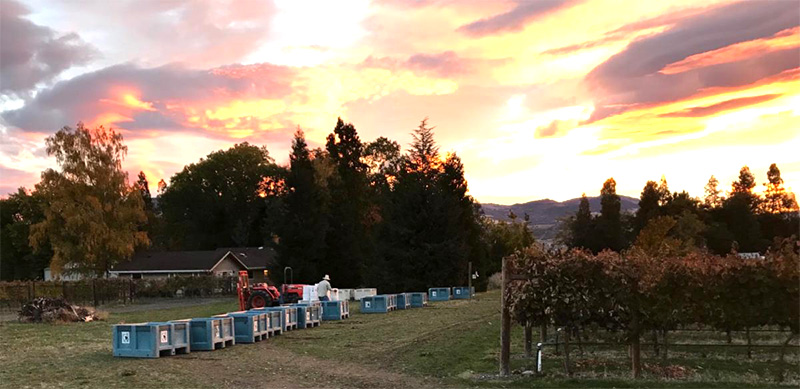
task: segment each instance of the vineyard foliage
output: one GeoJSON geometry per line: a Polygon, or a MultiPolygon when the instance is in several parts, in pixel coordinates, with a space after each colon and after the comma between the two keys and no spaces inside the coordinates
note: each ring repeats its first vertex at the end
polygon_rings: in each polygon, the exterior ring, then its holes
{"type": "Polygon", "coordinates": [[[552,325],[570,330],[592,326],[619,332],[625,342],[638,345],[639,337],[647,331],[668,331],[687,326],[700,325],[724,331],[732,331],[761,326],[777,326],[790,329],[793,335],[798,333],[800,298],[800,260],[797,252],[798,240],[787,239],[763,259],[744,259],[734,255],[724,257],[702,252],[676,255],[674,250],[664,250],[665,255],[653,254],[651,250],[632,249],[622,253],[604,251],[594,256],[590,251],[549,249],[539,244],[534,244],[508,257],[511,273],[523,276],[524,280],[509,283],[506,296],[512,315],[519,323],[537,326],[552,325]]]}
{"type": "Polygon", "coordinates": [[[794,248],[795,241],[787,240],[779,250],[768,253],[764,259],[745,259],[732,255],[723,257],[705,253],[695,252],[680,256],[651,256],[635,249],[621,254],[605,251],[595,255],[583,250],[550,250],[537,243],[511,255],[509,263],[513,272],[524,276],[524,281],[512,283],[506,293],[513,315],[519,323],[546,324],[569,327],[593,324],[610,329],[647,330],[667,330],[700,323],[724,331],[764,325],[777,325],[798,332],[800,297],[800,260],[794,248]]]}

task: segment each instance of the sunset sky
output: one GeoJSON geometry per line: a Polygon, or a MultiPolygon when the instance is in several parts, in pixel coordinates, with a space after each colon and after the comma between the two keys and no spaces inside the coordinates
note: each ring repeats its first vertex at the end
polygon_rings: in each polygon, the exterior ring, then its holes
{"type": "Polygon", "coordinates": [[[671,188],[699,196],[712,173],[727,190],[743,165],[749,165],[761,187],[769,164],[777,163],[789,188],[800,189],[800,2],[795,0],[717,1],[566,0],[562,1],[364,1],[36,0],[26,1],[0,0],[0,194],[35,185],[42,170],[56,165],[44,151],[44,139],[63,126],[82,122],[118,128],[130,150],[123,167],[133,175],[143,169],[153,186],[211,152],[243,141],[266,146],[279,164],[287,163],[292,132],[301,126],[313,147],[321,146],[339,117],[354,124],[364,142],[384,135],[407,147],[411,131],[427,116],[443,152],[455,151],[464,161],[471,194],[480,202],[513,203],[545,198],[560,200],[598,194],[604,180],[614,176],[619,193],[637,197],[646,181],[666,176],[671,188]]]}

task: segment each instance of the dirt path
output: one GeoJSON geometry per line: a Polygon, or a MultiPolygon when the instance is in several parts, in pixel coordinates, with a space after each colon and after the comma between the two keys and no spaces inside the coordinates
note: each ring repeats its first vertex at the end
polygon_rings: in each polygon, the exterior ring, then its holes
{"type": "Polygon", "coordinates": [[[448,387],[442,382],[432,378],[412,376],[388,371],[371,365],[362,365],[345,361],[325,360],[305,355],[299,355],[285,349],[276,347],[267,341],[246,348],[238,358],[227,358],[222,354],[228,350],[223,350],[213,353],[199,353],[173,359],[181,368],[190,369],[195,376],[215,387],[238,388],[349,388],[439,388],[448,387]],[[243,366],[234,362],[247,360],[252,362],[243,366]]]}

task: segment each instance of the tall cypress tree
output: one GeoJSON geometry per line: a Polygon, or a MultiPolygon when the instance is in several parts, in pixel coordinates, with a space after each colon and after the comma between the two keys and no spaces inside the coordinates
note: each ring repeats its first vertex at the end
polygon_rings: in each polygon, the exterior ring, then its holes
{"type": "Polygon", "coordinates": [[[461,160],[455,155],[450,155],[443,162],[435,142],[433,130],[424,119],[412,135],[414,140],[404,159],[389,197],[381,237],[381,250],[393,277],[388,280],[387,287],[393,290],[420,290],[437,285],[465,284],[467,262],[472,260],[475,270],[484,268],[485,249],[481,242],[477,205],[467,193],[467,185],[461,160]]]}
{"type": "Polygon", "coordinates": [[[638,235],[641,230],[647,225],[648,221],[660,215],[660,209],[659,205],[662,195],[658,183],[648,180],[642,191],[635,216],[634,223],[634,235],[638,235]]]}
{"type": "Polygon", "coordinates": [[[580,200],[579,206],[574,218],[571,223],[571,240],[570,247],[593,249],[595,245],[592,238],[592,227],[593,223],[589,201],[585,193],[583,193],[580,200]]]}
{"type": "Polygon", "coordinates": [[[598,227],[603,241],[598,249],[610,249],[616,251],[623,249],[623,233],[621,217],[621,202],[619,197],[616,193],[616,182],[612,177],[604,182],[601,192],[601,213],[598,220],[598,227]]]}
{"type": "Polygon", "coordinates": [[[325,256],[325,241],[328,227],[327,214],[327,198],[316,177],[311,155],[302,130],[298,129],[294,135],[290,157],[290,169],[286,179],[287,193],[285,197],[286,217],[280,229],[280,242],[278,247],[282,266],[292,266],[295,282],[315,282],[320,276],[318,266],[325,256]]]}
{"type": "Polygon", "coordinates": [[[742,252],[763,251],[769,243],[761,240],[760,225],[755,214],[760,204],[760,197],[751,191],[756,185],[755,177],[750,171],[749,167],[745,166],[741,168],[738,180],[733,182],[731,195],[724,201],[722,212],[723,219],[733,237],[732,249],[742,252]]]}
{"type": "Polygon", "coordinates": [[[319,267],[320,272],[331,274],[333,282],[344,287],[356,287],[361,285],[374,246],[370,231],[372,227],[368,212],[370,208],[369,189],[367,174],[367,166],[362,161],[364,147],[354,126],[339,119],[333,132],[327,136],[326,149],[335,167],[335,172],[329,184],[332,206],[328,215],[329,230],[326,239],[326,259],[319,267]]]}

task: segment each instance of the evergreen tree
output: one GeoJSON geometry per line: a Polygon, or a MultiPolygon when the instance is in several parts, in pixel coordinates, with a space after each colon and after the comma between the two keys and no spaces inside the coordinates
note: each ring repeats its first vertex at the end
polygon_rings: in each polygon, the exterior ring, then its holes
{"type": "Polygon", "coordinates": [[[148,221],[140,229],[146,233],[150,239],[150,247],[156,247],[161,248],[163,239],[162,239],[164,232],[160,220],[157,216],[154,207],[154,203],[149,188],[149,184],[144,172],[140,171],[134,184],[134,189],[140,192],[144,205],[144,210],[148,221]]]}
{"type": "Polygon", "coordinates": [[[658,186],[659,200],[659,205],[664,206],[670,202],[671,198],[671,193],[668,187],[666,178],[662,175],[658,186]]]}
{"type": "Polygon", "coordinates": [[[784,181],[781,176],[781,172],[775,163],[771,164],[767,173],[768,182],[763,185],[766,187],[765,196],[762,206],[762,212],[776,214],[793,212],[797,212],[798,208],[797,202],[793,193],[787,192],[783,185],[784,181]]]}
{"type": "Polygon", "coordinates": [[[414,141],[404,159],[396,181],[389,194],[382,231],[380,247],[392,277],[386,281],[387,288],[394,291],[411,290],[422,290],[438,284],[464,284],[468,261],[472,261],[476,270],[490,272],[493,265],[485,261],[486,249],[480,235],[479,207],[467,193],[467,185],[461,160],[455,155],[450,155],[442,162],[431,128],[423,121],[413,134],[414,141]]]}
{"type": "Polygon", "coordinates": [[[718,188],[719,181],[712,175],[709,180],[705,187],[704,206],[709,209],[716,208],[720,207],[724,199],[721,195],[721,192],[718,188]]]}
{"type": "Polygon", "coordinates": [[[370,266],[368,262],[373,256],[374,245],[372,232],[374,219],[369,217],[371,207],[368,189],[367,166],[362,160],[364,147],[354,126],[339,119],[333,132],[327,136],[326,148],[335,171],[329,184],[332,206],[330,210],[328,223],[330,227],[326,239],[326,260],[319,266],[321,272],[330,274],[336,283],[344,287],[357,287],[362,285],[363,275],[370,266]]]}
{"type": "Polygon", "coordinates": [[[653,181],[648,181],[641,192],[640,198],[634,221],[634,234],[638,236],[639,232],[647,225],[650,220],[660,215],[661,214],[660,205],[662,198],[662,193],[659,189],[659,185],[653,181]]]}
{"type": "Polygon", "coordinates": [[[746,165],[741,170],[737,181],[733,182],[731,195],[723,203],[721,215],[721,220],[727,227],[732,237],[731,248],[742,252],[753,252],[765,250],[768,243],[761,238],[761,228],[756,215],[761,200],[752,191],[756,184],[755,178],[746,165]]]}
{"type": "Polygon", "coordinates": [[[580,200],[579,206],[574,218],[571,222],[571,241],[569,245],[570,247],[579,248],[584,248],[594,250],[596,245],[593,236],[593,221],[590,208],[590,204],[585,193],[583,193],[580,200]]]}
{"type": "Polygon", "coordinates": [[[598,249],[610,249],[616,251],[620,251],[623,247],[623,230],[621,214],[621,202],[619,197],[616,193],[616,183],[613,178],[609,178],[603,185],[601,192],[601,212],[598,221],[598,229],[602,238],[602,243],[598,249]]]}
{"type": "Polygon", "coordinates": [[[136,188],[140,193],[144,203],[145,209],[152,211],[153,209],[153,203],[151,194],[149,188],[149,184],[145,174],[143,171],[140,171],[137,177],[137,182],[134,184],[136,188]]]}
{"type": "Polygon", "coordinates": [[[282,267],[287,266],[292,267],[295,282],[314,283],[320,276],[318,266],[325,257],[325,242],[328,230],[328,222],[327,217],[328,209],[327,199],[318,181],[311,155],[307,145],[303,131],[298,129],[294,135],[290,157],[290,169],[286,177],[285,217],[279,228],[279,234],[280,238],[278,247],[279,257],[282,267]]]}
{"type": "Polygon", "coordinates": [[[794,193],[786,191],[783,185],[783,180],[779,169],[776,164],[771,164],[767,173],[768,182],[764,184],[766,186],[765,195],[759,214],[757,217],[761,228],[761,233],[764,239],[774,243],[788,237],[798,235],[798,225],[800,225],[800,216],[798,213],[798,205],[794,193]]]}
{"type": "Polygon", "coordinates": [[[748,166],[745,166],[740,169],[739,179],[732,184],[732,194],[750,194],[752,190],[756,185],[756,181],[754,176],[751,172],[748,166]]]}

